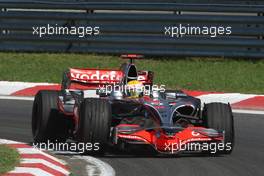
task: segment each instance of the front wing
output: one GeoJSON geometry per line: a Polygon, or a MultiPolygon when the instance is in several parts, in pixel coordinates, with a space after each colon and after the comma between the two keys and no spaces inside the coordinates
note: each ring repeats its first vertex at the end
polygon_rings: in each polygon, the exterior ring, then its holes
{"type": "Polygon", "coordinates": [[[119,125],[115,128],[114,137],[114,144],[116,144],[120,141],[127,143],[134,144],[146,144],[150,145],[157,151],[161,153],[171,154],[175,154],[180,152],[191,151],[196,151],[211,150],[209,143],[210,144],[220,145],[221,148],[224,148],[224,132],[206,128],[202,127],[189,127],[185,128],[175,127],[159,127],[143,129],[137,125],[131,125],[123,124],[119,125]]]}

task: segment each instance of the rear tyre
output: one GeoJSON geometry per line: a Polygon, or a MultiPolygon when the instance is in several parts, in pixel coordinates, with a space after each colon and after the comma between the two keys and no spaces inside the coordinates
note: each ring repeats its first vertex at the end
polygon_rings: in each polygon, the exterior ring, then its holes
{"type": "Polygon", "coordinates": [[[49,141],[56,142],[65,142],[67,138],[67,125],[66,121],[63,117],[59,112],[57,105],[58,97],[58,91],[54,91],[42,90],[44,91],[39,91],[35,97],[33,104],[32,117],[32,130],[33,138],[34,142],[45,142],[49,141]]]}
{"type": "Polygon", "coordinates": [[[112,114],[111,111],[111,107],[110,103],[106,100],[102,99],[90,98],[86,98],[82,103],[80,109],[80,119],[78,136],[79,142],[81,142],[85,144],[86,145],[90,145],[90,144],[94,147],[90,150],[87,150],[86,153],[99,154],[101,154],[105,152],[109,139],[110,135],[111,119],[112,114]]]}
{"type": "Polygon", "coordinates": [[[225,141],[225,146],[223,150],[218,150],[217,153],[220,154],[220,153],[225,154],[231,154],[232,151],[234,146],[234,131],[233,116],[231,108],[229,104],[217,103],[210,103],[205,105],[203,112],[203,115],[205,122],[206,127],[211,128],[217,130],[223,130],[225,133],[225,137],[224,135],[225,141]]]}

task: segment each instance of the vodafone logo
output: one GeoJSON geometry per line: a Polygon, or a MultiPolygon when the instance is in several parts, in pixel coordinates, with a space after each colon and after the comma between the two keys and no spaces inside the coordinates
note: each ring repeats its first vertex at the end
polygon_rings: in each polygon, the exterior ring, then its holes
{"type": "Polygon", "coordinates": [[[71,72],[71,78],[79,80],[94,81],[120,81],[122,77],[123,73],[118,71],[109,71],[101,70],[103,71],[97,70],[80,70],[72,69],[71,72]]]}

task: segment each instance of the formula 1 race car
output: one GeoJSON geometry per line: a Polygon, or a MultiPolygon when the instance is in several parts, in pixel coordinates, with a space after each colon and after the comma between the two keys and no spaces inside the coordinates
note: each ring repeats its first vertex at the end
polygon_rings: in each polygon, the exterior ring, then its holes
{"type": "Polygon", "coordinates": [[[70,68],[63,74],[63,78],[61,91],[42,90],[38,92],[33,103],[32,120],[32,129],[34,142],[40,142],[55,141],[64,142],[68,139],[72,139],[78,143],[93,144],[99,145],[98,150],[93,150],[93,152],[104,152],[107,146],[117,147],[125,150],[126,145],[136,145],[143,144],[151,147],[159,153],[172,154],[189,151],[212,153],[231,154],[234,144],[234,130],[232,110],[229,104],[217,103],[202,104],[200,99],[190,96],[181,91],[167,91],[161,86],[157,86],[153,85],[153,80],[154,74],[150,71],[138,71],[133,61],[143,57],[139,55],[123,55],[122,57],[130,60],[130,62],[122,64],[119,70],[97,69],[88,69],[70,68]]]}

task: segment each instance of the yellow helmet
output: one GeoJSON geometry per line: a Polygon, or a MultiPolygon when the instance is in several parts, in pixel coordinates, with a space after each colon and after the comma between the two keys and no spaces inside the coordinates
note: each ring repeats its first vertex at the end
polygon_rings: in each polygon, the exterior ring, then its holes
{"type": "Polygon", "coordinates": [[[131,80],[133,81],[129,81],[127,84],[127,95],[132,98],[137,98],[143,95],[144,87],[143,83],[137,80],[131,80]]]}

